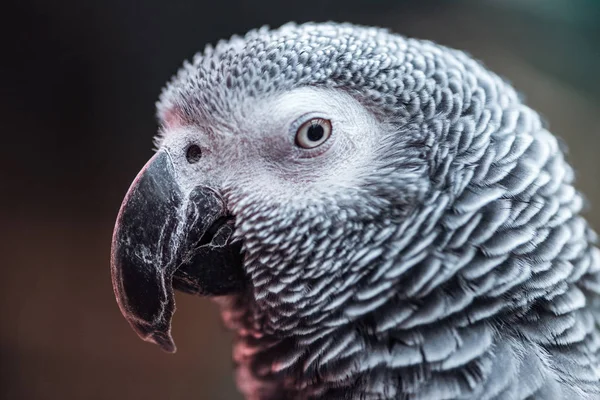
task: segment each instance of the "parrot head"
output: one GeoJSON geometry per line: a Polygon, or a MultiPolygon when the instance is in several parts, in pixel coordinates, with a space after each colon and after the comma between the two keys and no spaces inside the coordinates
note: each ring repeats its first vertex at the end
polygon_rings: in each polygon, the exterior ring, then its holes
{"type": "MultiPolygon", "coordinates": [[[[474,324],[507,308],[514,310],[556,290],[559,282],[543,278],[544,265],[564,244],[555,238],[583,241],[584,229],[572,226],[572,235],[547,234],[555,229],[571,229],[564,219],[579,212],[582,200],[571,187],[572,169],[564,162],[557,142],[506,82],[463,53],[425,41],[405,38],[382,29],[332,23],[288,24],[274,30],[263,28],[208,47],[184,66],[163,91],[157,105],[160,131],[156,138],[157,151],[135,179],[123,201],[113,234],[111,261],[113,286],[120,309],[139,336],[169,351],[176,350],[170,332],[175,305],[174,289],[219,299],[235,298],[243,302],[244,317],[224,313],[225,320],[246,319],[241,335],[304,338],[298,343],[311,344],[334,332],[348,355],[357,349],[338,332],[349,325],[380,338],[393,329],[410,329],[449,318],[456,324],[474,324]],[[561,190],[564,196],[553,208],[535,206],[561,190]],[[540,283],[533,291],[525,286],[537,277],[540,283]],[[538,244],[545,240],[551,251],[538,244]]],[[[301,356],[269,364],[284,367],[301,356]]],[[[332,347],[332,355],[343,351],[332,347]]]]}

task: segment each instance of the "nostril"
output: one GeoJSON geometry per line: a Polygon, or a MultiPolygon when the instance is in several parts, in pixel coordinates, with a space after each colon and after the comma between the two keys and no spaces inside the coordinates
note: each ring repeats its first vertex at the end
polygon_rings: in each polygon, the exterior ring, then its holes
{"type": "Polygon", "coordinates": [[[187,149],[186,154],[186,158],[189,163],[195,163],[199,161],[201,157],[202,153],[200,147],[197,145],[190,145],[187,149]]]}

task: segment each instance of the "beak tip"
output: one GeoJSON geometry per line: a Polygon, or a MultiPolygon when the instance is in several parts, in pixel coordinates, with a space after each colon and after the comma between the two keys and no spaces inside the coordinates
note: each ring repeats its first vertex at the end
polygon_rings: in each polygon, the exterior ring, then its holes
{"type": "Polygon", "coordinates": [[[166,333],[165,332],[155,331],[147,336],[144,340],[153,343],[157,345],[166,352],[171,353],[175,353],[177,349],[170,332],[166,333]]]}

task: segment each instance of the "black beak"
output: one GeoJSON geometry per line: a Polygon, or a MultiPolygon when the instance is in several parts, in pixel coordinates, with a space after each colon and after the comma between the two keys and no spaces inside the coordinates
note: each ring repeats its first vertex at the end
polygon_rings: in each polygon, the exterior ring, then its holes
{"type": "Polygon", "coordinates": [[[242,268],[241,244],[230,243],[234,219],[228,215],[224,202],[214,189],[204,186],[198,186],[185,193],[177,182],[173,165],[167,152],[161,149],[142,169],[132,184],[122,204],[113,233],[111,257],[111,267],[113,287],[121,312],[142,339],[156,343],[169,353],[176,350],[170,331],[172,316],[175,310],[173,287],[186,292],[213,296],[230,294],[242,289],[245,281],[242,268]]]}

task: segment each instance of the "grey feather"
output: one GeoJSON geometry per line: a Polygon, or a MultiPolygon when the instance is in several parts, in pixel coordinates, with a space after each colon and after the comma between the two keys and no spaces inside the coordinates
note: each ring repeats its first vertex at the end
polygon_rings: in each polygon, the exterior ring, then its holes
{"type": "MultiPolygon", "coordinates": [[[[582,197],[573,187],[574,175],[555,138],[543,125],[537,113],[525,105],[510,85],[462,52],[377,29],[344,24],[287,24],[276,30],[263,28],[208,48],[184,66],[165,89],[157,106],[163,128],[156,145],[163,146],[181,125],[219,137],[232,178],[224,179],[227,205],[236,217],[236,237],[243,241],[245,271],[251,283],[245,293],[220,300],[226,325],[236,332],[234,356],[238,370],[238,385],[248,399],[496,399],[600,399],[600,254],[595,245],[596,236],[581,216],[582,197]],[[255,178],[242,167],[253,146],[243,139],[252,135],[245,127],[257,104],[300,88],[313,88],[351,96],[384,130],[360,166],[348,156],[339,168],[354,168],[352,184],[304,187],[288,197],[267,195],[268,190],[254,190],[255,178]]],[[[295,170],[275,163],[264,166],[267,176],[293,176],[295,170]]]]}

